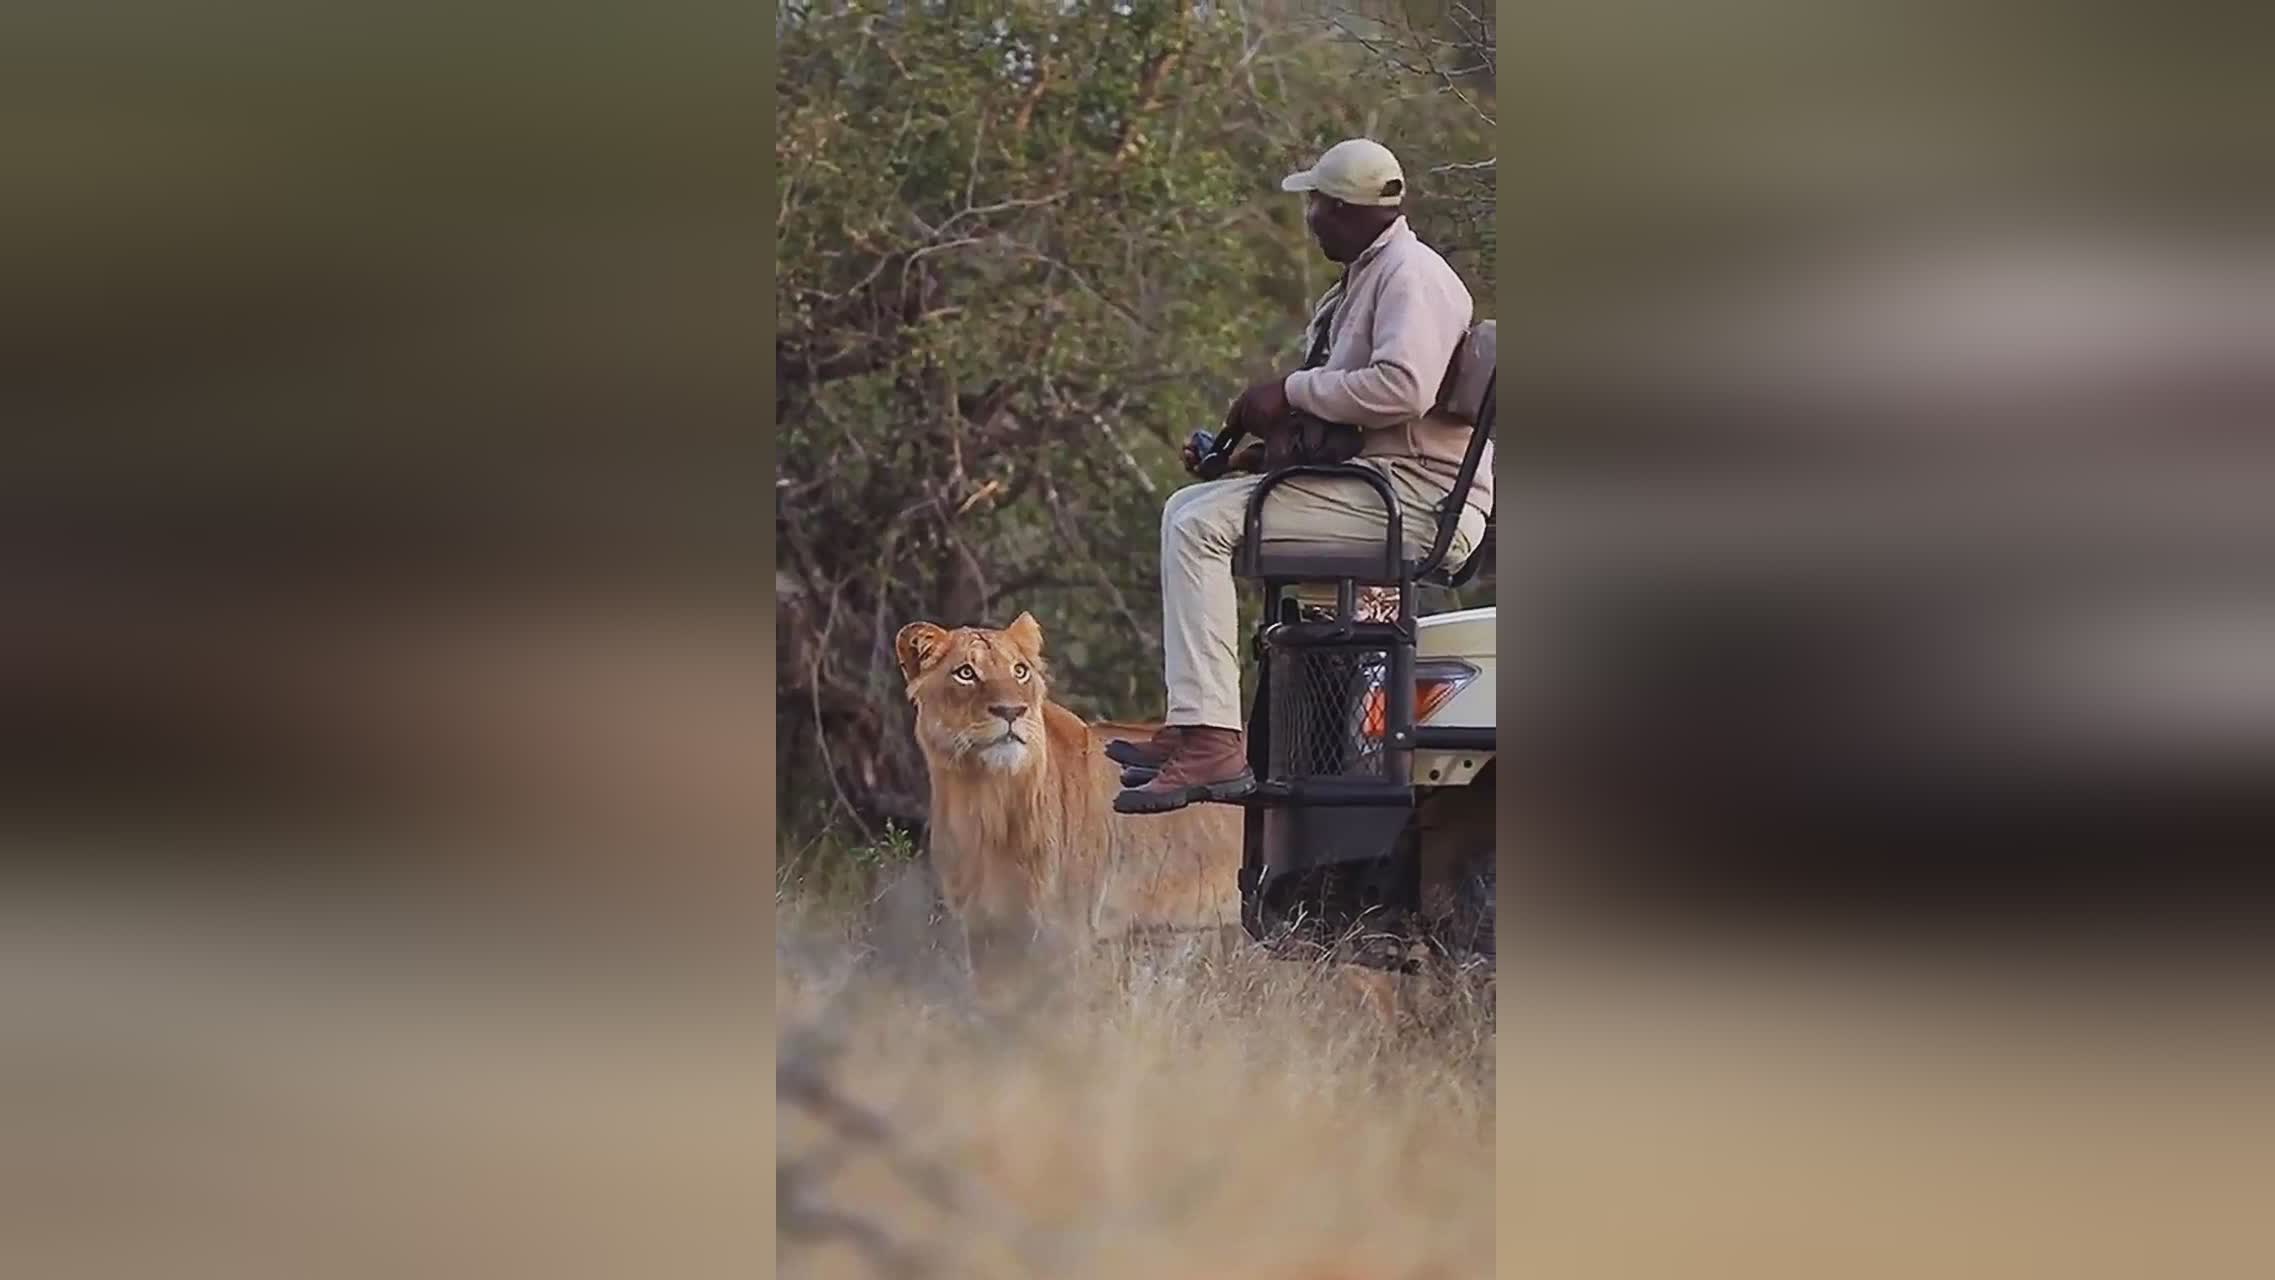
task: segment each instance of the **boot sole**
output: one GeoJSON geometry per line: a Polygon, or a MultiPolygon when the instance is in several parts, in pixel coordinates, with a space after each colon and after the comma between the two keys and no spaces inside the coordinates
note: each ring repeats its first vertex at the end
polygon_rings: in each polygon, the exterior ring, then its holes
{"type": "Polygon", "coordinates": [[[1245,771],[1239,777],[1221,782],[1189,785],[1173,791],[1126,789],[1116,796],[1113,805],[1116,812],[1127,814],[1155,814],[1171,812],[1201,801],[1229,801],[1246,797],[1257,788],[1252,772],[1245,771]]]}
{"type": "Polygon", "coordinates": [[[1109,742],[1102,753],[1111,761],[1122,766],[1157,771],[1167,762],[1163,759],[1154,758],[1143,745],[1117,739],[1109,742]]]}

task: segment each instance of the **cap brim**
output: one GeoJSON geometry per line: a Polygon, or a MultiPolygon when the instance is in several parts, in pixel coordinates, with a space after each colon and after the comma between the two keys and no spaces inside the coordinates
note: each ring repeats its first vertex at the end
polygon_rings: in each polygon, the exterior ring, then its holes
{"type": "Polygon", "coordinates": [[[1317,189],[1317,178],[1314,171],[1307,170],[1286,176],[1282,183],[1282,190],[1288,192],[1307,192],[1317,189]]]}

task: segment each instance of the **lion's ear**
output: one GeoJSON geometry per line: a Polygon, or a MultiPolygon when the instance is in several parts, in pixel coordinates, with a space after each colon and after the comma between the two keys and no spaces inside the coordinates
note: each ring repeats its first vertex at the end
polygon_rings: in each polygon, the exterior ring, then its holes
{"type": "Polygon", "coordinates": [[[1042,653],[1042,633],[1040,625],[1030,613],[1022,612],[1005,630],[1005,634],[1031,656],[1040,657],[1042,653]]]}
{"type": "Polygon", "coordinates": [[[939,660],[944,651],[949,632],[935,624],[921,621],[908,624],[899,631],[895,640],[896,657],[906,680],[912,682],[939,660]]]}

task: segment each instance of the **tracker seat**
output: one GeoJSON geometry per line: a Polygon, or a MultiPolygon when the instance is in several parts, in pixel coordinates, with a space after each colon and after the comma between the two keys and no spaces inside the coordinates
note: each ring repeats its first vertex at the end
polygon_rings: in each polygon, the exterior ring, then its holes
{"type": "Polygon", "coordinates": [[[1465,334],[1445,379],[1436,412],[1470,424],[1473,430],[1455,481],[1437,514],[1434,536],[1423,556],[1407,559],[1404,517],[1389,479],[1372,467],[1348,463],[1292,465],[1267,473],[1250,496],[1234,570],[1264,583],[1263,620],[1253,643],[1260,670],[1249,715],[1248,750],[1259,787],[1243,803],[1277,814],[1270,823],[1390,824],[1413,804],[1414,672],[1417,636],[1414,602],[1416,584],[1459,586],[1472,577],[1491,543],[1492,521],[1464,564],[1449,570],[1444,563],[1490,440],[1495,410],[1495,324],[1486,320],[1465,334]],[[1265,501],[1276,486],[1299,477],[1347,479],[1365,487],[1386,512],[1385,536],[1379,542],[1267,544],[1263,526],[1265,501]],[[1361,618],[1358,593],[1368,587],[1396,588],[1396,616],[1361,618]],[[1331,583],[1335,608],[1305,607],[1300,598],[1331,583]],[[1302,808],[1329,807],[1344,811],[1341,818],[1301,817],[1302,808]]]}

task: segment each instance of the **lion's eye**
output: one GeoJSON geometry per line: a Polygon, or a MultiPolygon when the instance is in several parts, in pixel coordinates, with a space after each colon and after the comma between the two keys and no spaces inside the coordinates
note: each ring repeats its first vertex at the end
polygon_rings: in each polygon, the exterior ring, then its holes
{"type": "Polygon", "coordinates": [[[966,683],[975,683],[978,677],[974,668],[969,663],[959,667],[952,672],[953,678],[966,683]]]}
{"type": "Polygon", "coordinates": [[[1019,681],[1024,682],[1028,679],[1030,673],[1027,665],[1023,663],[1015,664],[1014,674],[1019,681]]]}

